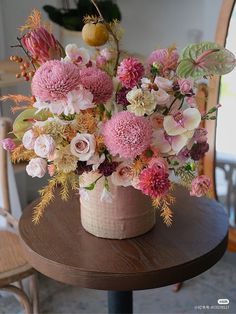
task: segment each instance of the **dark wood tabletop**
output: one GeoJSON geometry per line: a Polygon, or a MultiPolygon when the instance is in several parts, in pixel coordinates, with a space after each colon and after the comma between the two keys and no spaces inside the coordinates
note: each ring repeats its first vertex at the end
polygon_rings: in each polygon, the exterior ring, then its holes
{"type": "Polygon", "coordinates": [[[175,193],[177,200],[174,206],[174,219],[171,227],[166,227],[158,214],[156,226],[149,232],[144,235],[132,239],[122,240],[112,240],[98,238],[86,232],[80,224],[79,198],[75,196],[68,202],[63,202],[57,195],[54,202],[47,209],[39,225],[33,225],[32,220],[32,213],[35,203],[28,206],[25,210],[20,220],[19,229],[26,258],[35,269],[49,277],[62,282],[88,288],[107,290],[134,290],[154,288],[168,285],[189,279],[210,268],[221,258],[226,249],[227,243],[228,221],[226,213],[220,204],[215,201],[205,198],[190,197],[189,192],[178,186],[175,193]]]}

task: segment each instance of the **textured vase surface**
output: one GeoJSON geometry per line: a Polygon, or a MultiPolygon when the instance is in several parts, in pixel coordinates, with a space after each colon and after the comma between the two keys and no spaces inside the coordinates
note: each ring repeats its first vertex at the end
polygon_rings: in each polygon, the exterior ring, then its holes
{"type": "MultiPolygon", "coordinates": [[[[82,225],[86,231],[98,237],[114,239],[121,239],[130,238],[141,235],[152,229],[156,221],[155,212],[150,201],[149,197],[145,196],[138,190],[132,187],[126,187],[114,186],[109,179],[109,185],[112,196],[112,202],[101,201],[101,196],[104,185],[104,178],[101,178],[97,183],[95,187],[92,191],[88,191],[88,197],[80,197],[81,209],[81,219],[82,225]]],[[[98,176],[94,174],[84,174],[82,179],[84,186],[91,184],[98,176]]]]}

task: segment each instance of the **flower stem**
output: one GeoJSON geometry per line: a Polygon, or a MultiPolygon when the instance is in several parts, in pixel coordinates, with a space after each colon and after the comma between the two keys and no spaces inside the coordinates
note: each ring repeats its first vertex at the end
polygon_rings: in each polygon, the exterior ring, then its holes
{"type": "Polygon", "coordinates": [[[36,68],[32,60],[32,59],[27,51],[24,47],[21,42],[21,38],[19,37],[17,37],[17,41],[19,42],[19,45],[13,46],[11,47],[18,47],[22,48],[24,52],[28,58],[31,64],[35,71],[36,71],[36,68]]]}
{"type": "Polygon", "coordinates": [[[118,65],[120,54],[119,41],[112,29],[110,25],[104,18],[98,6],[95,1],[96,0],[90,0],[95,7],[100,17],[105,23],[105,25],[108,31],[111,35],[115,43],[116,49],[116,58],[114,68],[114,73],[112,74],[116,75],[118,65]]]}

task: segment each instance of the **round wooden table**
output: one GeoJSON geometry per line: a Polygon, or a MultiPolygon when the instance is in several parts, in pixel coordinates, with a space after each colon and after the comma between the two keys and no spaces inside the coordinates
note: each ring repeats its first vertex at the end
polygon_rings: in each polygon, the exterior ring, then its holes
{"type": "Polygon", "coordinates": [[[213,266],[223,255],[227,246],[228,220],[226,212],[218,202],[209,199],[190,197],[189,192],[182,188],[177,187],[175,192],[177,199],[176,203],[173,207],[174,211],[174,220],[171,227],[166,227],[158,216],[156,226],[149,232],[144,235],[132,239],[122,240],[113,240],[97,238],[84,230],[80,223],[79,200],[75,195],[69,202],[63,202],[57,195],[54,202],[47,209],[39,225],[33,225],[32,220],[32,213],[35,202],[26,208],[20,220],[19,229],[26,259],[37,270],[47,276],[64,283],[95,289],[108,290],[108,303],[109,313],[132,313],[132,290],[156,288],[184,281],[198,275],[213,266]]]}

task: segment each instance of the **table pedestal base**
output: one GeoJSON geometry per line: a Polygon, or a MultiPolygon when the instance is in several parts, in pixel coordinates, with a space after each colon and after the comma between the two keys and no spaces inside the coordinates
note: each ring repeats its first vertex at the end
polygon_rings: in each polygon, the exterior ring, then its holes
{"type": "Polygon", "coordinates": [[[133,312],[133,295],[132,291],[109,291],[108,294],[108,313],[111,314],[132,314],[133,312]]]}

